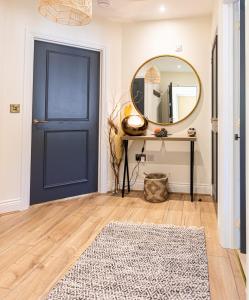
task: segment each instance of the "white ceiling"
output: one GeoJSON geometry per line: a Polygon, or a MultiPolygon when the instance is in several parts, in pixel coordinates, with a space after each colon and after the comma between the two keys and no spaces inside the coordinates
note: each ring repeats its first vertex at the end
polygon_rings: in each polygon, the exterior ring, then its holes
{"type": "Polygon", "coordinates": [[[106,8],[102,8],[97,5],[97,0],[94,0],[93,9],[93,14],[99,16],[115,21],[124,22],[143,21],[169,19],[184,18],[209,15],[212,13],[214,0],[111,0],[111,7],[106,8]],[[165,11],[161,13],[160,8],[162,5],[165,6],[165,11]]]}
{"type": "Polygon", "coordinates": [[[163,72],[183,73],[193,73],[193,70],[187,63],[180,59],[172,57],[163,57],[161,58],[157,58],[153,60],[150,61],[142,67],[139,71],[137,75],[139,77],[143,77],[149,68],[153,66],[157,68],[157,69],[160,73],[163,72]]]}
{"type": "Polygon", "coordinates": [[[188,73],[192,73],[193,71],[193,70],[187,63],[180,59],[172,57],[168,57],[164,58],[158,58],[154,60],[151,61],[152,65],[155,65],[161,73],[162,72],[176,72],[183,73],[187,72],[188,73]]]}

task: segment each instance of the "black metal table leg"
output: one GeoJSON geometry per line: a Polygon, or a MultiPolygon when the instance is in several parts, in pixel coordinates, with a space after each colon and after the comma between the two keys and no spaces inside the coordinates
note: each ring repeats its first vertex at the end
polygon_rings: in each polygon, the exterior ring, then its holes
{"type": "MultiPolygon", "coordinates": [[[[128,154],[128,149],[127,150],[127,160],[126,158],[127,162],[126,166],[127,176],[127,182],[128,184],[127,183],[128,188],[128,192],[130,192],[130,182],[129,169],[128,154]]],[[[127,147],[128,148],[128,144],[127,147]]]]}
{"type": "Polygon", "coordinates": [[[125,159],[124,162],[124,167],[123,182],[122,193],[122,197],[124,197],[125,191],[126,176],[127,174],[128,186],[128,192],[130,192],[129,174],[128,159],[128,140],[124,140],[123,142],[125,154],[124,152],[125,159]]]}
{"type": "Polygon", "coordinates": [[[191,144],[190,147],[190,188],[191,202],[195,201],[194,200],[194,152],[195,152],[194,148],[195,146],[194,141],[191,141],[190,144],[191,144]]]}

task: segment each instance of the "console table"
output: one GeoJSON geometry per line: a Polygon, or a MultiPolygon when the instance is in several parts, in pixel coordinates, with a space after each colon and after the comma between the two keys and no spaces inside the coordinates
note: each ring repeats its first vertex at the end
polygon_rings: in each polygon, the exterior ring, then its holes
{"type": "Polygon", "coordinates": [[[129,141],[164,141],[168,142],[172,141],[177,142],[190,142],[190,190],[191,200],[193,203],[194,199],[194,165],[195,143],[198,139],[195,137],[191,137],[175,136],[173,135],[168,137],[158,138],[154,136],[124,136],[123,138],[124,154],[125,157],[124,166],[123,185],[122,190],[122,197],[124,197],[125,193],[126,177],[127,175],[127,180],[128,194],[130,191],[130,180],[129,172],[128,151],[128,145],[129,141]]]}

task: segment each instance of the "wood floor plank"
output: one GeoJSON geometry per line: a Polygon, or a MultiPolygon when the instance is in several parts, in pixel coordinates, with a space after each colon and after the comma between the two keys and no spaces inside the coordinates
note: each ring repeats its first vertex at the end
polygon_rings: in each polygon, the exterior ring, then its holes
{"type": "Polygon", "coordinates": [[[138,224],[144,223],[145,216],[147,212],[147,209],[146,208],[142,208],[138,207],[140,208],[135,208],[132,210],[132,214],[129,217],[129,222],[136,223],[140,223],[138,224]]]}
{"type": "Polygon", "coordinates": [[[71,236],[72,232],[76,231],[81,225],[83,221],[80,216],[76,217],[71,215],[61,221],[51,233],[50,238],[55,243],[49,247],[51,248],[47,248],[47,251],[44,251],[44,248],[40,249],[38,241],[36,249],[29,250],[22,258],[15,263],[8,266],[6,270],[0,274],[0,287],[7,288],[14,288],[28,276],[30,272],[34,269],[41,263],[46,260],[48,256],[60,249],[63,243],[67,238],[71,236]],[[40,251],[38,256],[37,251],[40,251]]]}
{"type": "Polygon", "coordinates": [[[41,216],[38,215],[26,222],[25,222],[18,227],[18,226],[15,227],[4,234],[1,235],[0,240],[0,253],[5,250],[12,246],[14,244],[16,244],[23,238],[37,227],[38,227],[45,222],[44,221],[50,218],[54,218],[52,217],[58,213],[63,208],[59,206],[55,206],[50,208],[45,210],[46,211],[42,210],[41,216]]]}
{"type": "Polygon", "coordinates": [[[169,200],[169,211],[181,211],[181,212],[183,211],[184,201],[176,200],[169,200]]]}
{"type": "Polygon", "coordinates": [[[5,252],[0,253],[0,273],[4,270],[6,270],[10,265],[15,263],[24,256],[31,247],[29,247],[26,245],[12,245],[12,246],[4,251],[5,252]]]}
{"type": "Polygon", "coordinates": [[[238,248],[236,251],[237,256],[238,254],[240,264],[241,264],[243,271],[244,274],[246,274],[247,270],[246,272],[247,268],[247,255],[243,253],[241,253],[241,252],[238,248]]]}
{"type": "Polygon", "coordinates": [[[0,299],[6,299],[8,295],[10,292],[10,290],[8,289],[0,288],[0,299]]]}
{"type": "Polygon", "coordinates": [[[215,217],[216,215],[216,207],[215,209],[216,204],[213,202],[211,202],[207,199],[206,201],[202,201],[201,208],[201,212],[204,213],[209,213],[214,215],[215,217]]]}
{"type": "Polygon", "coordinates": [[[159,205],[158,205],[153,208],[147,209],[147,211],[145,215],[144,222],[145,223],[149,223],[160,224],[164,223],[165,218],[165,214],[166,216],[168,212],[168,207],[166,206],[162,207],[159,205]]]}
{"type": "Polygon", "coordinates": [[[222,300],[220,299],[229,300],[239,300],[239,296],[237,290],[233,274],[229,259],[224,257],[209,256],[208,258],[209,268],[210,283],[211,295],[211,299],[214,300],[222,300]]]}
{"type": "Polygon", "coordinates": [[[212,213],[208,212],[210,213],[203,212],[201,208],[200,216],[201,220],[201,224],[205,229],[205,233],[207,238],[218,238],[217,223],[217,219],[216,214],[212,213]]]}
{"type": "Polygon", "coordinates": [[[90,205],[91,206],[104,206],[102,205],[109,206],[116,206],[115,199],[116,201],[116,198],[111,196],[112,195],[98,195],[83,199],[82,200],[82,204],[84,204],[84,206],[90,205]]]}
{"type": "Polygon", "coordinates": [[[196,202],[184,201],[183,208],[182,216],[182,220],[181,224],[184,226],[191,226],[200,227],[202,226],[201,222],[200,207],[199,202],[196,202]]]}
{"type": "Polygon", "coordinates": [[[113,221],[143,223],[162,223],[189,226],[204,226],[206,235],[209,270],[212,300],[245,300],[245,285],[233,253],[222,248],[218,242],[217,223],[215,205],[208,196],[201,196],[202,201],[191,203],[188,195],[172,194],[167,202],[156,204],[145,201],[141,192],[133,192],[124,198],[117,195],[107,194],[103,195],[97,194],[87,197],[33,206],[28,211],[8,215],[0,216],[0,299],[36,300],[42,299],[53,285],[78,258],[81,254],[93,241],[105,225],[113,221]]]}
{"type": "Polygon", "coordinates": [[[241,268],[238,257],[237,258],[236,250],[227,250],[231,266],[235,280],[235,282],[239,296],[240,300],[246,300],[246,295],[244,278],[243,277],[241,268]]]}
{"type": "Polygon", "coordinates": [[[20,284],[7,295],[7,299],[20,300],[27,300],[42,299],[41,295],[45,295],[59,277],[59,275],[67,270],[67,267],[71,260],[70,253],[69,255],[64,253],[64,255],[60,257],[56,256],[57,257],[50,257],[46,264],[39,264],[20,284]]]}
{"type": "Polygon", "coordinates": [[[52,255],[48,256],[45,260],[34,266],[33,271],[29,275],[24,277],[17,287],[8,295],[8,299],[15,299],[21,292],[20,300],[25,299],[35,299],[34,296],[38,296],[44,294],[46,294],[53,285],[76,261],[80,255],[93,241],[97,234],[96,229],[98,222],[94,223],[88,220],[77,230],[75,235],[69,237],[69,239],[54,250],[52,255]],[[30,289],[26,290],[26,286],[29,286],[32,285],[30,289]]]}
{"type": "Polygon", "coordinates": [[[184,202],[180,200],[181,201],[173,200],[169,200],[169,207],[167,215],[166,222],[167,224],[171,224],[180,226],[182,224],[182,220],[183,208],[184,202]]]}
{"type": "Polygon", "coordinates": [[[228,257],[228,254],[226,249],[222,248],[219,242],[218,237],[215,237],[211,238],[206,238],[206,242],[207,252],[208,256],[213,256],[228,257]]]}
{"type": "Polygon", "coordinates": [[[182,223],[182,211],[170,211],[169,209],[166,220],[166,224],[170,224],[180,226],[182,223]]]}
{"type": "Polygon", "coordinates": [[[2,288],[13,289],[25,279],[39,263],[39,259],[36,257],[29,254],[30,255],[25,255],[17,262],[9,267],[8,267],[6,271],[0,273],[0,287],[2,288]]]}
{"type": "Polygon", "coordinates": [[[6,216],[7,217],[4,216],[0,218],[0,238],[9,234],[9,232],[21,227],[27,223],[30,222],[38,216],[41,217],[44,210],[44,214],[48,210],[48,206],[44,205],[44,206],[39,208],[37,207],[33,207],[31,208],[27,211],[6,216]]]}
{"type": "MultiPolygon", "coordinates": [[[[51,230],[52,232],[57,231],[61,229],[60,228],[65,223],[66,225],[64,226],[67,226],[69,221],[75,222],[73,221],[77,220],[77,216],[73,213],[76,209],[72,207],[70,210],[66,208],[62,207],[61,206],[61,210],[56,212],[56,218],[52,217],[38,225],[31,231],[27,232],[24,236],[19,239],[18,244],[27,244],[32,246],[38,244],[45,236],[46,238],[48,234],[51,230]],[[57,229],[59,226],[58,230],[57,229]]],[[[54,233],[52,238],[56,238],[54,233]]]]}

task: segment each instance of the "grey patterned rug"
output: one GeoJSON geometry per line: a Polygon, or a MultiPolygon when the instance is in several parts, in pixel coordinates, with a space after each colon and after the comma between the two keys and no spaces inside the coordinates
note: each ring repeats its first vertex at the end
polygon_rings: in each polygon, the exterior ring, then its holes
{"type": "Polygon", "coordinates": [[[90,247],[82,254],[77,262],[50,292],[46,299],[53,300],[71,300],[90,299],[113,300],[172,299],[192,300],[199,299],[206,300],[210,299],[208,269],[204,229],[188,228],[166,225],[145,225],[118,223],[111,223],[105,227],[90,247]]]}

